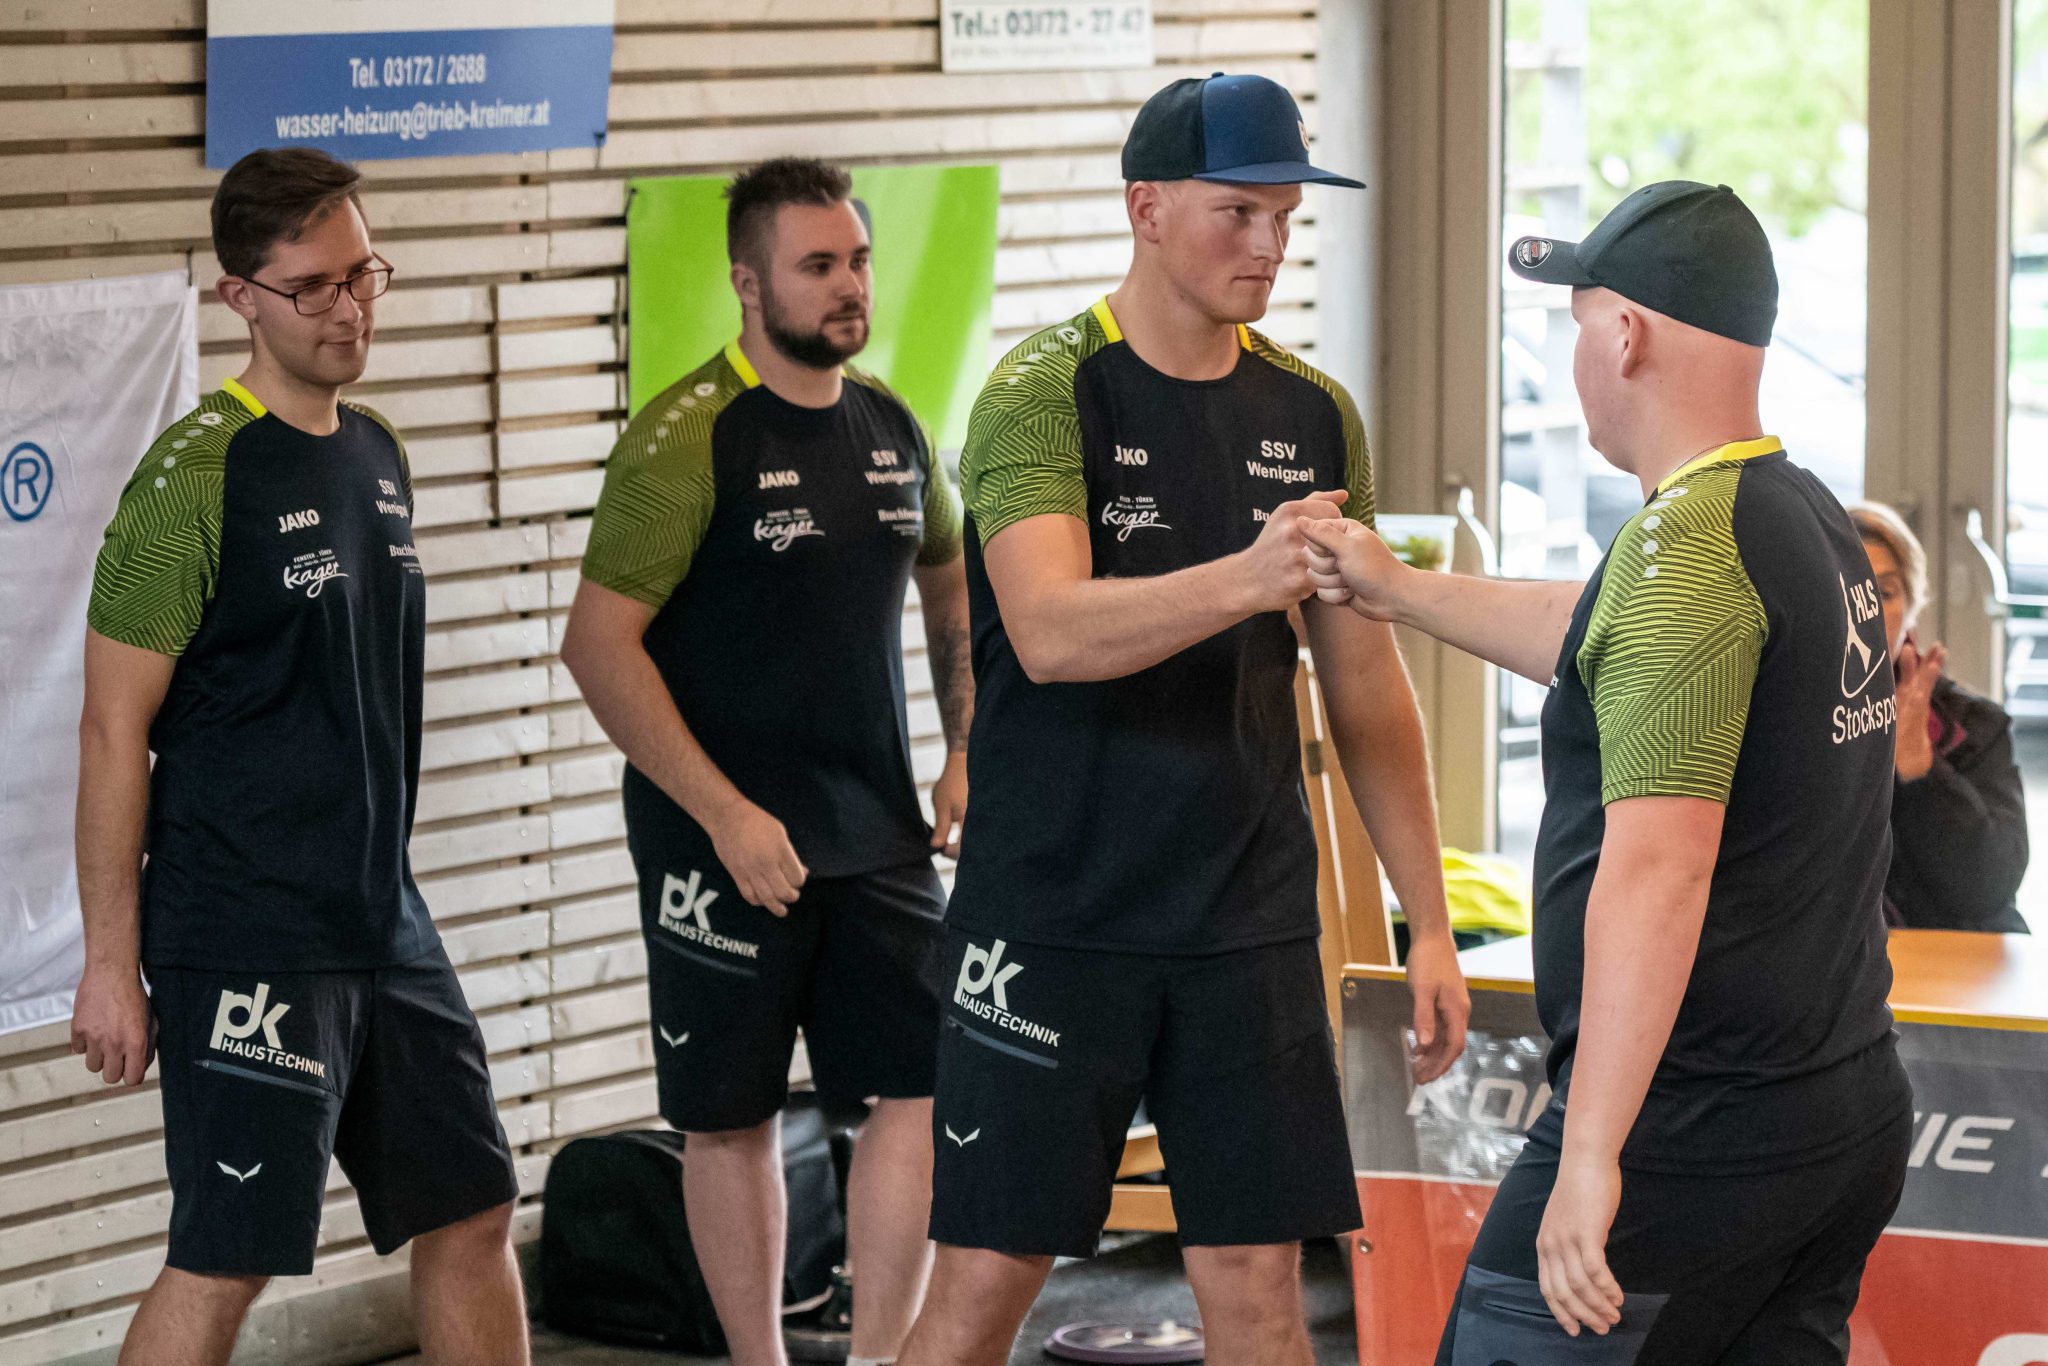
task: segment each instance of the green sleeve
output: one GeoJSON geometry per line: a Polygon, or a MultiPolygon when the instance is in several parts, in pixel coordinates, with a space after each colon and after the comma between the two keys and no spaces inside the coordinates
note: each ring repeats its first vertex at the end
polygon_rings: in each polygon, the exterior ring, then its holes
{"type": "Polygon", "coordinates": [[[1352,397],[1342,385],[1261,333],[1253,331],[1250,335],[1253,352],[1277,366],[1312,382],[1326,393],[1337,410],[1345,452],[1344,487],[1349,494],[1342,513],[1369,527],[1375,526],[1376,506],[1371,457],[1363,423],[1352,397]]]}
{"type": "Polygon", "coordinates": [[[1073,389],[1079,362],[1106,341],[1091,314],[1034,336],[1008,354],[988,378],[970,413],[968,433],[961,457],[961,483],[965,503],[983,545],[1013,523],[1042,514],[1062,514],[1085,520],[1087,503],[1080,425],[1073,389]]]}
{"type": "Polygon", "coordinates": [[[1763,607],[1744,566],[1734,537],[1732,516],[1740,470],[1733,466],[1701,472],[1651,503],[1624,527],[1611,550],[1577,662],[1595,711],[1600,745],[1603,803],[1643,796],[1690,796],[1725,803],[1729,797],[1768,626],[1763,607]]]}
{"type": "Polygon", "coordinates": [[[712,431],[719,412],[746,387],[721,357],[695,371],[646,405],[625,430],[610,454],[581,569],[583,578],[659,610],[684,578],[711,521],[715,497],[712,431]]]}
{"type": "Polygon", "coordinates": [[[87,614],[88,625],[102,636],[168,656],[180,656],[198,629],[218,586],[226,450],[234,434],[252,418],[235,400],[218,393],[164,432],[146,453],[120,497],[96,561],[87,614]]]}
{"type": "Polygon", "coordinates": [[[1376,525],[1376,499],[1371,455],[1362,420],[1348,392],[1331,380],[1328,387],[1339,409],[1346,452],[1345,487],[1349,494],[1344,507],[1344,515],[1360,522],[1370,528],[1376,525]]]}
{"type": "Polygon", "coordinates": [[[931,445],[928,432],[919,426],[925,441],[927,475],[923,501],[924,529],[916,564],[927,567],[950,563],[961,554],[963,516],[959,495],[944,465],[931,445]]]}

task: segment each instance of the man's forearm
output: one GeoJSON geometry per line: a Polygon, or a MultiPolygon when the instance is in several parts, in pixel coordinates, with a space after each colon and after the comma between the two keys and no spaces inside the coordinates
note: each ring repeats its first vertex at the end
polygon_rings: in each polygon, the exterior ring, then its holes
{"type": "Polygon", "coordinates": [[[147,815],[150,773],[147,740],[141,736],[119,734],[90,722],[82,726],[76,818],[75,849],[87,963],[128,973],[138,969],[140,953],[139,885],[147,815]]]}
{"type": "Polygon", "coordinates": [[[1694,871],[1650,861],[1612,860],[1603,855],[1586,911],[1584,965],[1578,1037],[1573,1059],[1565,1137],[1566,1158],[1603,1162],[1616,1161],[1634,1124],[1668,1041],[1692,971],[1706,906],[1712,863],[1694,871]]]}
{"type": "Polygon", "coordinates": [[[1155,577],[1078,579],[1046,589],[1031,608],[1028,622],[1011,622],[1012,645],[1017,647],[1019,626],[1031,645],[1018,650],[1027,673],[1038,682],[1101,681],[1140,672],[1250,616],[1236,555],[1155,577]]]}
{"type": "Polygon", "coordinates": [[[629,761],[700,824],[708,830],[728,808],[746,799],[717,766],[690,731],[651,658],[638,642],[607,651],[601,660],[582,660],[570,666],[584,697],[604,731],[629,761]]]}
{"type": "Polygon", "coordinates": [[[922,599],[928,660],[939,710],[942,730],[949,751],[958,752],[966,748],[972,720],[974,699],[969,621],[964,594],[943,600],[922,599]]]}
{"type": "Polygon", "coordinates": [[[1304,606],[1304,618],[1316,658],[1330,730],[1348,786],[1380,861],[1384,864],[1410,928],[1411,940],[1449,931],[1442,876],[1442,856],[1426,737],[1410,680],[1390,630],[1383,625],[1361,623],[1338,615],[1346,610],[1313,601],[1304,606]]]}
{"type": "Polygon", "coordinates": [[[1442,851],[1426,746],[1411,694],[1400,699],[1387,698],[1387,714],[1339,750],[1348,785],[1379,860],[1385,865],[1413,940],[1450,932],[1443,882],[1442,851]]]}
{"type": "Polygon", "coordinates": [[[1405,590],[1398,605],[1399,620],[1456,648],[1542,684],[1551,682],[1575,606],[1586,585],[1577,581],[1491,579],[1467,575],[1419,571],[1404,577],[1405,590]]]}

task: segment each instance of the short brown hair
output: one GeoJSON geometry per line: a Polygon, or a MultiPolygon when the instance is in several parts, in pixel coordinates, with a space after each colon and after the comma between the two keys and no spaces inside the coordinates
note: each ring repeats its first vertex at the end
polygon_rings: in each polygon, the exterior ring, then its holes
{"type": "Polygon", "coordinates": [[[777,209],[788,204],[832,205],[851,199],[852,179],[846,170],[815,158],[783,157],[765,161],[741,172],[726,188],[728,250],[729,260],[760,267],[777,209]]]}
{"type": "Polygon", "coordinates": [[[214,195],[210,212],[215,253],[225,273],[249,279],[266,264],[273,247],[280,241],[293,241],[345,201],[361,207],[357,192],[363,177],[353,167],[315,148],[262,148],[245,155],[225,174],[214,195]]]}
{"type": "Polygon", "coordinates": [[[1901,516],[1892,508],[1882,503],[1862,502],[1851,508],[1848,513],[1862,540],[1885,545],[1898,565],[1906,596],[1905,617],[1909,622],[1925,603],[1927,596],[1927,561],[1924,548],[1901,516]]]}

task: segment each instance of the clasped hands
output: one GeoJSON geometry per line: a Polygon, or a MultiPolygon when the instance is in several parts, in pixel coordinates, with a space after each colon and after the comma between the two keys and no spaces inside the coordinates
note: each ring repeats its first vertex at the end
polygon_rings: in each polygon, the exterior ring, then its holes
{"type": "Polygon", "coordinates": [[[1331,605],[1346,605],[1371,620],[1391,621],[1404,575],[1416,572],[1401,562],[1372,529],[1340,515],[1349,495],[1343,490],[1330,490],[1280,505],[1267,515],[1267,524],[1248,554],[1254,562],[1254,581],[1260,586],[1263,610],[1285,610],[1312,595],[1331,605]]]}

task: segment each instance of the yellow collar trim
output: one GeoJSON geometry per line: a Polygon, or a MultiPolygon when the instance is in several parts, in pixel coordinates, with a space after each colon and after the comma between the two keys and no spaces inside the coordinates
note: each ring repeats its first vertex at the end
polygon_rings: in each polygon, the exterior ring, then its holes
{"type": "Polygon", "coordinates": [[[762,382],[757,372],[745,355],[740,346],[739,342],[736,338],[725,347],[723,355],[748,389],[759,387],[762,382]]]}
{"type": "Polygon", "coordinates": [[[1665,492],[1684,477],[1708,465],[1738,462],[1776,453],[1783,451],[1782,441],[1773,435],[1760,438],[1728,443],[1704,453],[1688,461],[1658,484],[1658,493],[1665,492]]]}
{"type": "Polygon", "coordinates": [[[234,378],[229,378],[222,382],[221,389],[235,399],[257,418],[265,416],[268,410],[249,390],[234,378]]]}
{"type": "MultiPolygon", "coordinates": [[[[1125,340],[1105,296],[1094,303],[1091,310],[1104,332],[1107,341],[1113,344],[1125,340]]],[[[1254,349],[1247,325],[1241,323],[1236,325],[1240,346],[1247,351],[1254,349]]]]}

